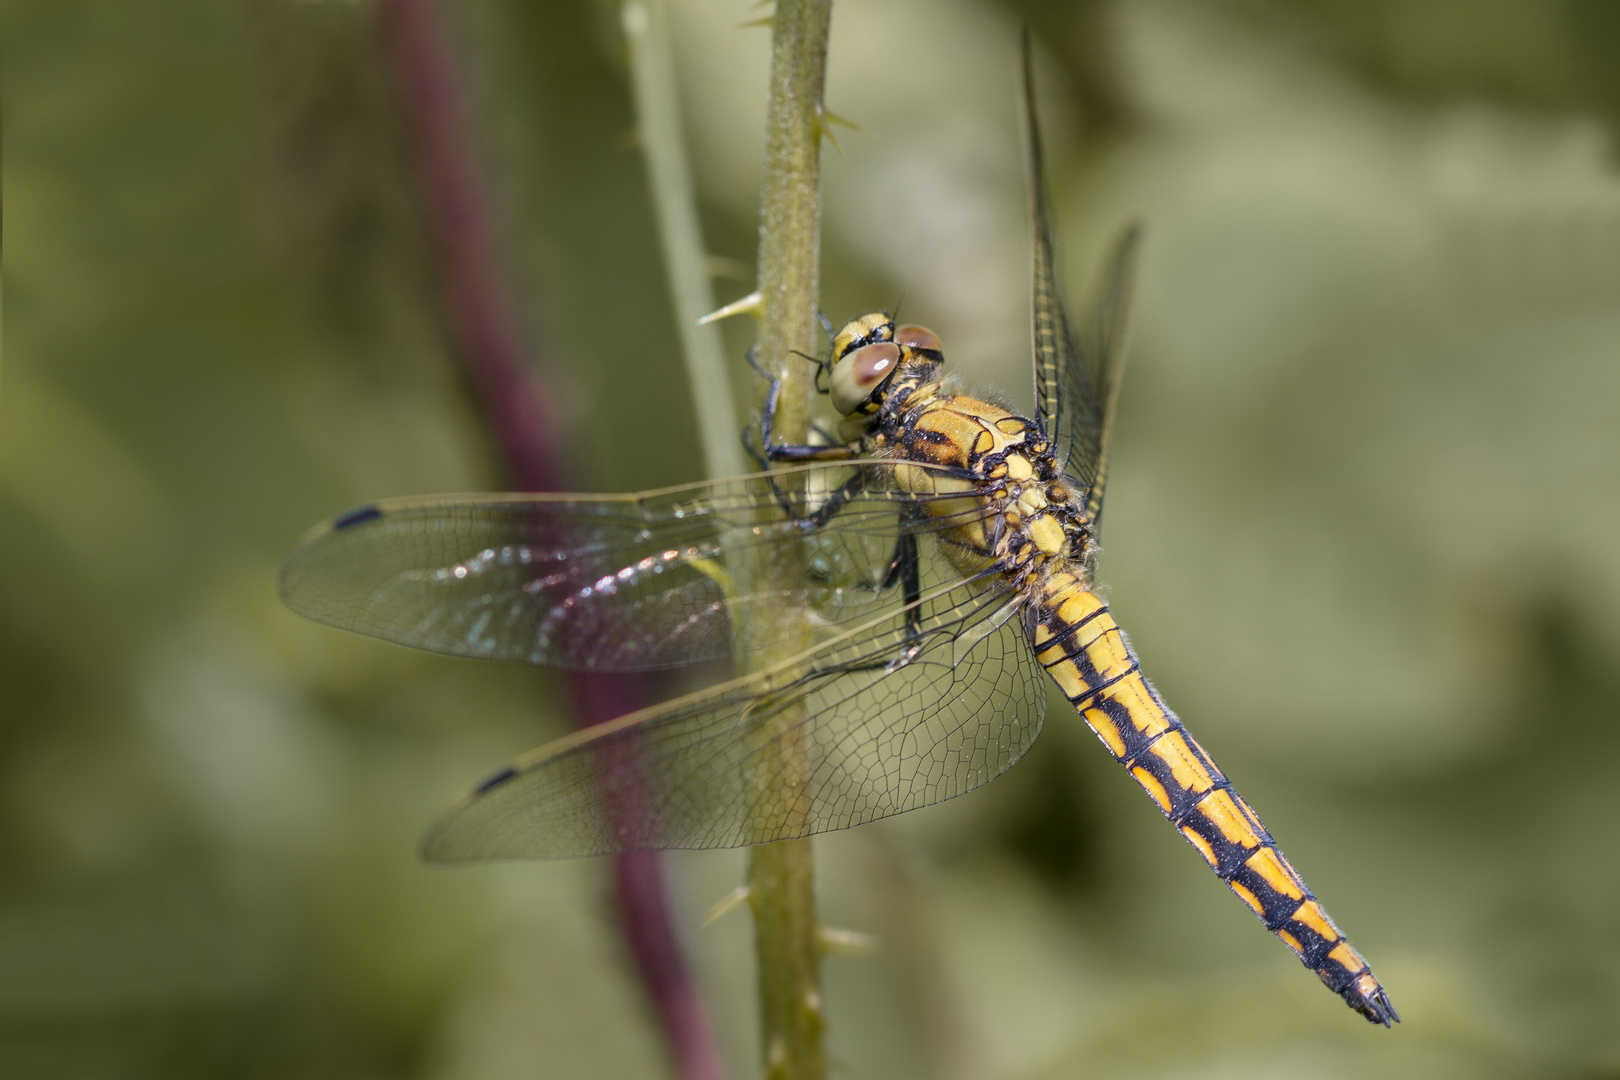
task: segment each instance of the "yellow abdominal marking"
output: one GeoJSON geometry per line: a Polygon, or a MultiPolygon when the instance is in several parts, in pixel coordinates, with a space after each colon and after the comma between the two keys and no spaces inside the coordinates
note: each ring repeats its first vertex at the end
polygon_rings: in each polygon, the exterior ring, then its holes
{"type": "Polygon", "coordinates": [[[1214,850],[1206,839],[1192,828],[1184,826],[1180,830],[1184,836],[1202,855],[1212,868],[1217,868],[1218,860],[1214,850]]]}
{"type": "Polygon", "coordinates": [[[1361,971],[1366,965],[1362,957],[1345,942],[1341,942],[1328,953],[1329,958],[1337,962],[1349,972],[1361,971]]]}
{"type": "Polygon", "coordinates": [[[1246,865],[1260,875],[1273,890],[1292,899],[1303,899],[1304,892],[1280,861],[1275,848],[1266,847],[1247,860],[1246,865]]]}
{"type": "Polygon", "coordinates": [[[1248,889],[1237,881],[1227,882],[1231,890],[1253,909],[1257,915],[1264,916],[1264,907],[1261,901],[1248,889]]]}
{"type": "Polygon", "coordinates": [[[1323,938],[1330,941],[1338,940],[1341,936],[1316,901],[1309,901],[1301,906],[1292,917],[1296,921],[1310,928],[1323,938]]]}
{"type": "MultiPolygon", "coordinates": [[[[1068,659],[1047,669],[1053,678],[1058,683],[1064,694],[1072,700],[1079,697],[1089,689],[1082,680],[1075,664],[1068,659]]],[[[1123,752],[1123,744],[1119,752],[1123,752]]]]}
{"type": "Polygon", "coordinates": [[[1117,725],[1106,713],[1099,709],[1091,708],[1083,712],[1083,718],[1088,725],[1105,743],[1116,758],[1123,758],[1126,751],[1126,747],[1117,725]]]}
{"type": "Polygon", "coordinates": [[[1138,766],[1131,770],[1133,775],[1144,789],[1160,806],[1164,813],[1170,814],[1172,810],[1172,803],[1166,790],[1159,780],[1146,770],[1138,766]]]}
{"type": "Polygon", "coordinates": [[[1169,718],[1148,691],[1145,681],[1139,672],[1135,672],[1109,688],[1108,694],[1112,699],[1125,707],[1136,730],[1145,736],[1150,738],[1170,728],[1169,718]]]}
{"type": "Polygon", "coordinates": [[[1248,848],[1260,847],[1261,841],[1245,815],[1239,810],[1227,790],[1221,789],[1213,792],[1198,805],[1198,811],[1221,831],[1222,835],[1230,842],[1248,848]]]}
{"type": "MultiPolygon", "coordinates": [[[[1059,604],[1056,615],[1065,623],[1071,626],[1078,624],[1101,609],[1102,604],[1092,593],[1076,588],[1059,604]]],[[[1093,636],[1101,631],[1093,629],[1093,636]]]]}
{"type": "MultiPolygon", "coordinates": [[[[1102,679],[1107,680],[1126,674],[1134,665],[1124,646],[1117,626],[1109,619],[1110,626],[1100,627],[1096,637],[1086,647],[1087,656],[1102,679]]],[[[1092,625],[1103,623],[1103,617],[1098,617],[1092,625]]]]}
{"type": "Polygon", "coordinates": [[[1214,780],[1188,748],[1179,731],[1166,735],[1152,744],[1150,750],[1170,767],[1173,780],[1184,790],[1200,793],[1207,791],[1214,786],[1214,780]]]}

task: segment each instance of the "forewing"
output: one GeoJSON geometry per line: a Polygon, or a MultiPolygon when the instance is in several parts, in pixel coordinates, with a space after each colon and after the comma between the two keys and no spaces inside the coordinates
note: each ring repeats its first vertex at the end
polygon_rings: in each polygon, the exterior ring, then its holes
{"type": "Polygon", "coordinates": [[[734,624],[756,613],[800,609],[825,629],[860,621],[899,604],[895,589],[881,590],[901,531],[932,531],[958,522],[949,516],[902,521],[901,510],[922,498],[893,489],[892,470],[881,464],[827,464],[784,471],[777,482],[798,519],[807,518],[834,497],[846,500],[840,512],[818,528],[784,517],[770,483],[760,475],[625,496],[479,495],[393,500],[376,503],[333,520],[307,536],[284,563],[280,586],[287,605],[312,619],[416,648],[460,656],[599,670],[655,669],[732,657],[734,624]],[[763,590],[748,586],[748,565],[788,557],[801,561],[804,573],[792,587],[763,590]]]}
{"type": "Polygon", "coordinates": [[[1102,412],[1094,434],[1088,429],[1075,431],[1074,440],[1090,443],[1078,456],[1078,461],[1090,463],[1091,475],[1082,477],[1077,471],[1076,446],[1070,444],[1067,471],[1085,481],[1088,495],[1088,514],[1095,529],[1099,527],[1109,467],[1116,406],[1128,341],[1130,303],[1133,291],[1143,229],[1140,223],[1132,223],[1120,237],[1109,260],[1102,288],[1086,325],[1081,363],[1070,363],[1066,376],[1068,382],[1084,381],[1093,387],[1102,412]]]}
{"type": "Polygon", "coordinates": [[[1114,411],[1127,340],[1129,304],[1142,229],[1138,223],[1128,227],[1114,248],[1097,301],[1078,340],[1066,313],[1057,268],[1058,257],[1045,184],[1043,156],[1034,96],[1032,49],[1027,32],[1022,47],[1022,108],[1032,252],[1032,340],[1035,372],[1037,414],[1068,474],[1085,490],[1093,523],[1101,516],[1114,411]]]}
{"type": "Polygon", "coordinates": [[[1032,47],[1027,30],[1022,39],[1021,61],[1022,75],[1021,119],[1026,157],[1025,164],[1031,237],[1032,339],[1035,373],[1037,415],[1060,457],[1067,455],[1069,473],[1085,484],[1095,472],[1095,457],[1088,459],[1085,451],[1096,442],[1080,436],[1086,431],[1100,432],[1103,410],[1092,379],[1072,377],[1085,369],[1063,303],[1057,275],[1057,256],[1045,185],[1043,154],[1034,94],[1032,47]]]}
{"type": "Polygon", "coordinates": [[[437,863],[509,858],[582,856],[637,849],[733,847],[844,828],[942,801],[984,784],[1011,766],[1036,738],[1044,715],[1045,683],[1023,637],[1019,600],[1004,582],[960,582],[924,596],[919,603],[920,633],[910,637],[904,610],[873,618],[772,669],[585,730],[538,749],[489,778],[440,819],[424,839],[424,856],[437,863]],[[797,799],[786,799],[794,777],[802,777],[797,799]]]}

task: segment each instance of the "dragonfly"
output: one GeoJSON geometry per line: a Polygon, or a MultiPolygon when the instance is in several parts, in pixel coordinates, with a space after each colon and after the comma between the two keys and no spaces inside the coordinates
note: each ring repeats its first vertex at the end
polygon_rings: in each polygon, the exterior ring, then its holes
{"type": "Polygon", "coordinates": [[[1032,241],[1032,332],[1037,414],[1031,419],[958,391],[945,373],[944,345],[933,332],[877,311],[843,325],[818,363],[818,382],[843,420],[822,444],[786,445],[771,430],[781,383],[770,382],[754,449],[765,473],[633,494],[485,494],[396,499],[364,505],[315,528],[286,559],[279,586],[289,607],[320,622],[436,653],[601,672],[650,671],[729,661],[737,673],[679,697],[565,736],[524,754],[478,783],[428,830],[422,853],[433,862],[595,855],[641,849],[738,847],[846,828],[951,799],[999,777],[1025,753],[1042,728],[1050,682],[1218,877],[1324,984],[1369,1021],[1386,1027],[1400,1019],[1383,986],[1333,922],[1257,816],[1144,676],[1135,653],[1093,584],[1140,227],[1128,228],[1108,261],[1099,294],[1077,332],[1062,303],[1026,39],[1021,96],[1032,241]]]}

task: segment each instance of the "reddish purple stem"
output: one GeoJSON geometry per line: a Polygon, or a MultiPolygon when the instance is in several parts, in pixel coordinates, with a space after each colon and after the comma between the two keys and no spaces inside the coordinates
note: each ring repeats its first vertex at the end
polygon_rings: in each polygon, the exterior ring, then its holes
{"type": "MultiPolygon", "coordinates": [[[[436,251],[439,286],[457,352],[498,443],[515,488],[531,491],[562,490],[556,432],[543,387],[527,362],[491,236],[490,222],[463,131],[463,110],[449,49],[429,0],[383,0],[379,5],[382,29],[410,135],[419,193],[436,251]]],[[[658,853],[643,851],[616,856],[613,880],[623,935],[664,1029],[682,1080],[721,1080],[722,1072],[707,1013],[682,957],[666,904],[658,853]]],[[[569,676],[575,711],[582,725],[597,724],[649,703],[646,681],[630,676],[575,673],[569,676]]]]}

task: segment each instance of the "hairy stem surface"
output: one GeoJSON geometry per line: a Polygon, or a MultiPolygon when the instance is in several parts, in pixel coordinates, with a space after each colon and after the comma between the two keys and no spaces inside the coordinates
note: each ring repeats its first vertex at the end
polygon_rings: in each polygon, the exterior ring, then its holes
{"type": "MultiPolygon", "coordinates": [[[[778,0],[773,25],[773,48],[762,179],[757,361],[783,382],[774,424],[778,436],[792,443],[806,441],[814,393],[813,366],[793,355],[794,350],[814,355],[819,267],[819,164],[821,117],[831,0],[778,0]]],[[[816,916],[810,840],[800,838],[752,848],[749,870],[750,901],[755,918],[763,1051],[767,1076],[775,1080],[822,1080],[826,1075],[820,978],[819,928],[816,916]]],[[[809,756],[802,740],[804,714],[799,706],[778,711],[763,724],[760,739],[776,743],[751,783],[754,820],[778,836],[807,815],[809,756]]],[[[797,587],[806,572],[798,552],[783,545],[748,569],[755,588],[797,587]]],[[[799,623],[794,627],[753,624],[742,633],[786,643],[758,660],[763,666],[797,652],[808,639],[802,615],[786,609],[773,617],[799,623]]]]}

